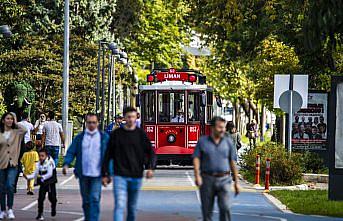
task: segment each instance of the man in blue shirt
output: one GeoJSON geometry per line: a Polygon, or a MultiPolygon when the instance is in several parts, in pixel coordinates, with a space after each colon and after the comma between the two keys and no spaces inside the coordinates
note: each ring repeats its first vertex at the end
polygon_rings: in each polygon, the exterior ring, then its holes
{"type": "Polygon", "coordinates": [[[105,154],[109,137],[106,133],[98,130],[99,122],[96,114],[91,113],[86,115],[86,129],[75,137],[71,145],[68,150],[64,160],[63,174],[66,175],[68,168],[76,156],[75,170],[74,171],[75,175],[79,180],[80,189],[82,197],[82,204],[85,220],[86,221],[98,221],[100,212],[100,203],[102,180],[101,168],[105,157],[105,154]]]}
{"type": "Polygon", "coordinates": [[[196,184],[200,189],[203,219],[205,221],[212,221],[213,209],[215,197],[218,197],[218,205],[220,212],[220,221],[230,221],[231,219],[229,199],[232,179],[230,174],[233,173],[234,181],[235,195],[239,194],[238,177],[238,173],[236,167],[236,151],[231,139],[225,136],[226,128],[226,120],[220,117],[213,117],[211,124],[212,124],[211,129],[212,132],[210,136],[204,136],[199,139],[193,155],[193,161],[196,184]]]}
{"type": "Polygon", "coordinates": [[[123,126],[123,117],[119,115],[115,116],[115,117],[114,121],[109,124],[106,129],[107,134],[110,135],[113,130],[120,128],[123,126]]]}

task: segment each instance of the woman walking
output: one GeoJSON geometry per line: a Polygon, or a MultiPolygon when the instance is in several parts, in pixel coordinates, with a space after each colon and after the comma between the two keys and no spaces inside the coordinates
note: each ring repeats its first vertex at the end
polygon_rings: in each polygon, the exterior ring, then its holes
{"type": "Polygon", "coordinates": [[[242,147],[241,140],[241,136],[237,130],[234,123],[231,121],[229,121],[226,126],[227,134],[232,140],[234,145],[234,148],[235,146],[237,151],[242,147]]]}
{"type": "Polygon", "coordinates": [[[44,125],[46,122],[46,117],[45,113],[41,113],[39,116],[39,118],[36,122],[34,128],[36,135],[36,139],[35,141],[37,153],[42,147],[42,141],[43,129],[44,125]]]}
{"type": "Polygon", "coordinates": [[[18,162],[20,151],[22,141],[26,132],[26,128],[16,124],[15,116],[13,113],[7,112],[1,117],[0,128],[0,201],[1,203],[0,220],[7,218],[11,219],[15,219],[14,213],[12,208],[14,199],[14,190],[15,182],[18,171],[18,162]],[[7,203],[7,213],[6,210],[6,201],[7,203]]]}

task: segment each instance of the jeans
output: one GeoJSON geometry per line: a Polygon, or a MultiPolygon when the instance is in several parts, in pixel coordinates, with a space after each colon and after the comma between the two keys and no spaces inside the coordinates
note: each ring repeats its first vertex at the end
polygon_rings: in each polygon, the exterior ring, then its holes
{"type": "Polygon", "coordinates": [[[38,213],[41,214],[43,213],[44,206],[44,202],[46,195],[47,192],[48,194],[48,198],[51,203],[51,205],[52,211],[56,211],[57,198],[56,189],[56,185],[54,182],[53,184],[45,185],[41,185],[39,189],[38,206],[38,213]]]}
{"type": "Polygon", "coordinates": [[[200,188],[201,204],[203,219],[203,221],[212,221],[214,202],[217,196],[220,217],[219,221],[231,221],[230,205],[229,200],[231,184],[231,176],[219,177],[215,177],[206,175],[202,175],[203,183],[200,188]]]}
{"type": "Polygon", "coordinates": [[[135,221],[137,204],[139,192],[142,185],[142,178],[134,178],[119,176],[114,176],[113,181],[113,186],[115,202],[114,217],[114,221],[123,221],[124,217],[124,211],[127,204],[127,221],[135,221]]]}
{"type": "Polygon", "coordinates": [[[1,207],[1,211],[5,211],[6,209],[6,197],[7,199],[7,205],[8,209],[12,209],[13,206],[14,196],[15,183],[16,177],[18,172],[17,167],[9,167],[5,169],[0,169],[0,195],[1,207]]]}
{"type": "Polygon", "coordinates": [[[99,220],[100,210],[101,188],[102,186],[101,177],[91,177],[81,176],[79,179],[80,189],[82,197],[82,206],[84,214],[85,220],[86,221],[97,221],[99,220]]]}
{"type": "Polygon", "coordinates": [[[57,168],[59,157],[59,148],[61,147],[57,146],[50,146],[49,145],[45,146],[45,147],[49,155],[54,159],[55,165],[57,168]]]}

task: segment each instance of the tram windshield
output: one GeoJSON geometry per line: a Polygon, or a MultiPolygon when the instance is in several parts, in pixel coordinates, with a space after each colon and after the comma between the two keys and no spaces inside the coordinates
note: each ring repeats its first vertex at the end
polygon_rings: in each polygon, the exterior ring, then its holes
{"type": "Polygon", "coordinates": [[[185,123],[185,96],[184,92],[160,92],[158,95],[158,117],[159,122],[185,123]]]}

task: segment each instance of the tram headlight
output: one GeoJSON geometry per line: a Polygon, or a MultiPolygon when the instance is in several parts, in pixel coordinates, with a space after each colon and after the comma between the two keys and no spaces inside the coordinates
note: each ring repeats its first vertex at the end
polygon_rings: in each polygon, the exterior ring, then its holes
{"type": "Polygon", "coordinates": [[[169,136],[168,134],[167,141],[170,143],[174,143],[176,140],[176,138],[174,134],[170,134],[169,136]]]}

